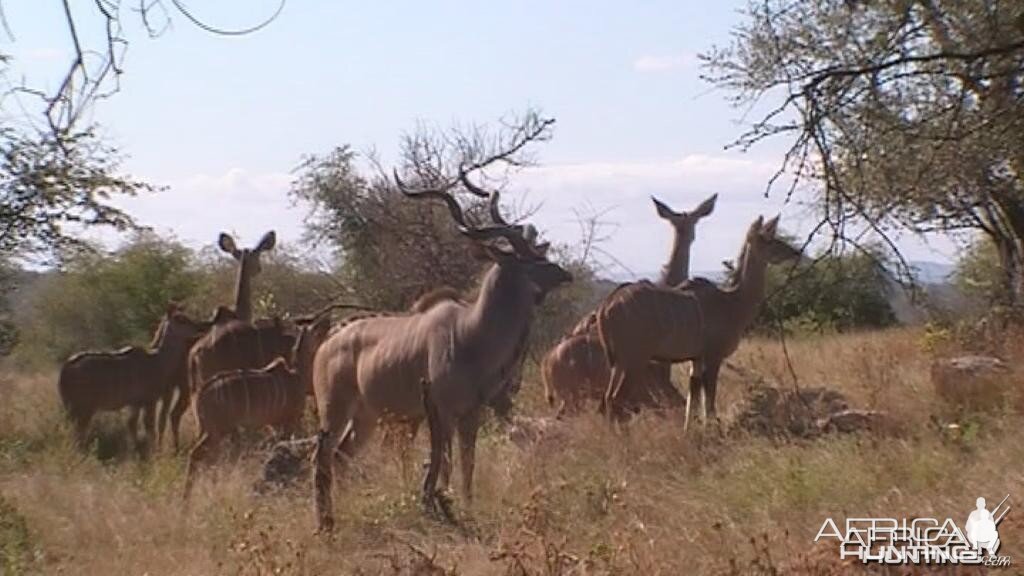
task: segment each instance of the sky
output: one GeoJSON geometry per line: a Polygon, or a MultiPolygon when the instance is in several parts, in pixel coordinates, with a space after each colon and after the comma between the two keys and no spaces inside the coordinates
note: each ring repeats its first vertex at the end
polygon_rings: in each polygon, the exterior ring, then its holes
{"type": "MultiPolygon", "coordinates": [[[[669,252],[670,227],[658,219],[649,198],[653,195],[679,210],[689,209],[714,192],[720,194],[715,213],[699,226],[692,256],[694,271],[713,271],[738,252],[746,228],[756,216],[782,214],[782,227],[799,233],[810,225],[808,206],[782,203],[780,192],[764,198],[766,181],[779,165],[783,140],[742,153],[724,147],[743,131],[743,111],[730,107],[725,94],[701,80],[698,54],[728,41],[731,28],[741,21],[740,2],[673,1],[527,0],[514,2],[289,0],[277,20],[255,34],[227,38],[204,32],[173,11],[171,28],[159,38],[149,39],[136,14],[125,7],[124,25],[129,44],[118,94],[94,107],[89,117],[128,155],[123,167],[135,177],[168,187],[161,193],[119,202],[142,223],[197,248],[212,245],[221,230],[236,232],[243,243],[255,243],[266,229],[276,229],[283,243],[298,244],[308,210],[287,197],[294,170],[304,155],[325,153],[345,143],[360,151],[375,150],[386,163],[395,158],[401,136],[421,123],[444,128],[457,123],[487,124],[534,106],[557,120],[553,139],[535,150],[539,165],[516,176],[509,185],[513,201],[540,206],[531,220],[555,243],[579,243],[578,213],[602,213],[609,275],[648,275],[658,270],[669,252]]],[[[15,56],[12,66],[30,82],[54,88],[72,55],[59,0],[3,4],[14,39],[4,37],[0,50],[15,56]]],[[[224,28],[243,28],[259,22],[276,9],[279,0],[222,0],[186,3],[202,21],[224,28]]],[[[945,239],[901,238],[900,245],[910,260],[950,261],[958,245],[945,239]]],[[[80,20],[95,20],[92,2],[74,2],[80,20]]],[[[100,29],[83,29],[83,40],[97,40],[100,29]]]]}

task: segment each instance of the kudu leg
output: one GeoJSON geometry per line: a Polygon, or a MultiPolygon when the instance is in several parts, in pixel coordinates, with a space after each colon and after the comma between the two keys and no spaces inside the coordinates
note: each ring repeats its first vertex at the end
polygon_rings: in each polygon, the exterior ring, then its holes
{"type": "Polygon", "coordinates": [[[141,454],[141,447],[138,432],[138,425],[141,412],[140,408],[136,406],[132,406],[130,409],[127,424],[127,432],[132,448],[141,454]]]}
{"type": "Polygon", "coordinates": [[[147,457],[157,445],[155,419],[157,406],[155,402],[145,406],[143,409],[143,424],[146,436],[145,440],[144,453],[140,454],[144,457],[147,457]]]}
{"type": "Polygon", "coordinates": [[[600,412],[604,414],[610,422],[614,422],[618,408],[617,404],[618,398],[622,390],[626,375],[625,370],[620,366],[613,366],[611,370],[609,384],[600,407],[600,412]]]}
{"type": "Polygon", "coordinates": [[[460,460],[463,495],[468,504],[472,502],[472,488],[475,465],[475,449],[480,422],[480,410],[477,410],[460,419],[457,425],[460,453],[460,460]]]}
{"type": "Polygon", "coordinates": [[[199,438],[190,452],[186,472],[185,484],[183,492],[183,498],[187,501],[190,497],[193,485],[200,465],[206,462],[216,442],[208,433],[203,433],[199,438]]]}
{"type": "Polygon", "coordinates": [[[314,465],[314,497],[318,531],[322,533],[330,533],[334,530],[333,501],[332,496],[334,455],[339,443],[339,432],[332,430],[321,430],[318,435],[317,442],[312,458],[314,465]]]}
{"type": "MultiPolygon", "coordinates": [[[[430,436],[430,456],[422,487],[422,503],[427,513],[436,514],[439,501],[437,482],[442,469],[445,465],[445,452],[451,449],[451,431],[446,421],[440,416],[437,405],[433,401],[430,395],[430,385],[425,379],[421,383],[423,403],[430,436]]],[[[452,519],[444,502],[440,502],[442,511],[449,520],[452,519]]]]}
{"type": "Polygon", "coordinates": [[[179,451],[180,443],[180,423],[183,416],[186,411],[191,400],[190,386],[186,383],[178,386],[178,394],[170,415],[171,425],[172,443],[175,454],[179,451]]]}
{"type": "Polygon", "coordinates": [[[702,376],[704,371],[702,363],[695,362],[694,361],[687,391],[683,430],[684,434],[688,431],[690,423],[691,417],[696,415],[696,404],[700,404],[703,410],[703,391],[702,376]]]}
{"type": "Polygon", "coordinates": [[[93,413],[90,411],[74,412],[70,415],[74,426],[75,445],[80,450],[85,450],[87,445],[87,438],[89,426],[93,413]]]}
{"type": "Polygon", "coordinates": [[[156,440],[154,448],[159,448],[162,443],[167,428],[168,418],[174,398],[175,388],[172,387],[165,391],[160,400],[160,406],[157,425],[158,426],[156,440]]]}
{"type": "Polygon", "coordinates": [[[705,424],[710,419],[717,423],[716,397],[717,385],[721,362],[713,362],[705,366],[702,377],[704,394],[705,424]]]}

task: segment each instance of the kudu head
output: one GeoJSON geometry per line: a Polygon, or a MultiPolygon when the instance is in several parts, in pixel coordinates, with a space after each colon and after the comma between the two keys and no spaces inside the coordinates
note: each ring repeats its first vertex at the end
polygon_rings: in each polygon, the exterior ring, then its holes
{"type": "Polygon", "coordinates": [[[460,205],[449,190],[457,183],[455,181],[439,188],[421,189],[412,189],[402,182],[396,171],[394,175],[397,184],[402,193],[411,198],[438,198],[444,201],[461,234],[473,241],[479,253],[502,269],[524,280],[533,294],[535,304],[539,304],[550,291],[572,280],[572,275],[558,264],[548,260],[547,255],[550,243],[537,241],[537,230],[531,225],[510,224],[501,214],[499,207],[500,194],[496,191],[487,192],[473,184],[464,173],[460,173],[459,180],[465,189],[476,196],[489,199],[488,210],[492,224],[484,226],[470,224],[460,205]]]}
{"type": "Polygon", "coordinates": [[[704,201],[691,212],[676,212],[658,199],[652,196],[652,200],[660,217],[670,223],[674,230],[674,235],[671,254],[668,262],[663,268],[659,283],[665,286],[675,286],[689,278],[690,270],[690,252],[691,246],[695,239],[695,232],[698,221],[713,212],[717,197],[717,193],[704,201]]]}
{"type": "Polygon", "coordinates": [[[327,337],[331,327],[331,318],[330,313],[336,306],[329,306],[309,317],[300,318],[295,320],[298,332],[289,361],[290,366],[296,373],[299,380],[308,393],[312,394],[313,389],[312,370],[313,360],[318,349],[327,337]]]}
{"type": "Polygon", "coordinates": [[[250,286],[252,277],[258,275],[261,270],[260,257],[262,253],[273,249],[276,243],[276,233],[272,230],[265,234],[254,248],[238,248],[234,239],[231,235],[222,232],[218,239],[218,245],[221,250],[231,255],[239,264],[236,292],[236,312],[242,321],[251,321],[251,293],[250,286]]]}
{"type": "Polygon", "coordinates": [[[748,258],[756,258],[771,264],[779,264],[787,261],[799,260],[802,252],[783,239],[777,237],[779,218],[778,215],[765,223],[762,215],[749,227],[744,248],[744,252],[741,257],[741,263],[748,258]]]}
{"type": "Polygon", "coordinates": [[[677,212],[655,197],[651,197],[656,209],[658,216],[667,221],[672,225],[675,231],[676,241],[689,245],[694,241],[696,226],[699,220],[711,214],[714,210],[717,199],[717,194],[713,194],[691,211],[677,212]]]}
{"type": "Polygon", "coordinates": [[[159,352],[175,354],[188,350],[209,328],[212,323],[196,321],[188,317],[175,302],[170,302],[154,335],[151,348],[159,352]]]}

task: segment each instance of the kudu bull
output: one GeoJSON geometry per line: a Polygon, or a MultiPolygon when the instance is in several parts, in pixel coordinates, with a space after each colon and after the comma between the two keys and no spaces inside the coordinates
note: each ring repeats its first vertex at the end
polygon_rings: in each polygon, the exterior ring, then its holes
{"type": "MultiPolygon", "coordinates": [[[[494,263],[483,277],[477,299],[465,306],[451,300],[438,302],[423,312],[403,316],[370,318],[350,323],[330,336],[317,352],[313,367],[313,381],[320,426],[315,454],[314,497],[319,529],[326,531],[333,529],[332,481],[335,450],[340,446],[344,454],[352,456],[368,441],[380,416],[386,414],[421,421],[425,415],[422,381],[428,381],[438,414],[434,446],[448,446],[454,428],[459,437],[463,492],[470,497],[476,440],[482,406],[506,383],[534,309],[548,291],[571,280],[571,274],[545,257],[545,245],[537,245],[524,232],[524,226],[510,225],[497,218],[498,193],[490,193],[491,214],[496,223],[488,226],[471,225],[451,192],[454,182],[437,189],[410,190],[395,176],[400,189],[409,198],[442,199],[461,233],[471,240],[478,251],[494,263]]],[[[469,192],[481,193],[463,173],[459,179],[469,192]]],[[[431,462],[440,462],[445,456],[432,449],[431,462]]],[[[433,495],[433,485],[424,491],[433,495]]]]}
{"type": "MultiPolygon", "coordinates": [[[[552,406],[559,405],[557,412],[559,416],[578,412],[586,401],[602,402],[611,373],[596,327],[596,315],[592,313],[580,321],[568,334],[549,351],[542,361],[541,370],[547,400],[552,406]]],[[[696,236],[696,227],[699,221],[713,212],[717,198],[716,193],[688,212],[676,212],[656,198],[652,198],[658,215],[672,225],[674,234],[671,252],[658,281],[659,286],[674,287],[689,278],[690,266],[690,250],[696,236]]],[[[671,364],[653,363],[648,366],[649,375],[646,381],[651,386],[639,393],[645,396],[642,405],[682,405],[682,398],[671,381],[671,364]]]]}
{"type": "Polygon", "coordinates": [[[739,260],[739,273],[735,285],[724,289],[706,281],[687,282],[674,290],[643,282],[621,286],[604,301],[598,311],[598,331],[612,372],[601,408],[612,418],[621,417],[635,400],[638,389],[643,389],[646,366],[652,361],[675,363],[690,361],[694,363],[688,390],[684,432],[688,427],[695,402],[701,402],[705,418],[714,418],[717,381],[722,362],[735,351],[747,326],[754,320],[764,297],[767,265],[799,259],[801,252],[777,236],[777,217],[765,223],[760,217],[749,228],[739,260]]]}

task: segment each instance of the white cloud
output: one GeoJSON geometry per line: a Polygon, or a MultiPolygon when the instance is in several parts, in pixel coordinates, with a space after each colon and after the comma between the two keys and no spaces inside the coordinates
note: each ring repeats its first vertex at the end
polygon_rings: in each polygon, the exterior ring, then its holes
{"type": "Polygon", "coordinates": [[[695,60],[694,56],[690,54],[677,54],[675,55],[644,55],[637,58],[633,61],[633,69],[639,72],[662,72],[674,69],[691,66],[695,60]]]}
{"type": "Polygon", "coordinates": [[[307,212],[304,206],[294,206],[287,194],[292,176],[281,172],[256,173],[234,167],[220,174],[197,174],[160,183],[168,187],[164,191],[121,200],[117,203],[136,217],[140,224],[151,226],[160,234],[171,233],[184,242],[196,248],[212,245],[221,231],[227,231],[238,235],[242,243],[255,242],[266,230],[275,229],[283,242],[296,242],[302,234],[302,223],[307,212]]]}

